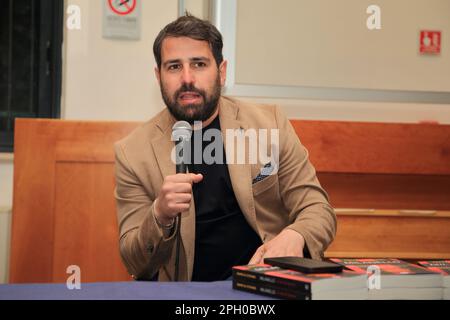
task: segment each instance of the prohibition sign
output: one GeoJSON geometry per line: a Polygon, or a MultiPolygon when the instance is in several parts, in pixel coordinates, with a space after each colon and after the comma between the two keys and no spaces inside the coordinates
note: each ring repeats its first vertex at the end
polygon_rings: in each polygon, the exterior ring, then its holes
{"type": "Polygon", "coordinates": [[[113,12],[119,15],[127,15],[133,12],[136,7],[137,0],[108,0],[109,7],[110,7],[113,12]]]}

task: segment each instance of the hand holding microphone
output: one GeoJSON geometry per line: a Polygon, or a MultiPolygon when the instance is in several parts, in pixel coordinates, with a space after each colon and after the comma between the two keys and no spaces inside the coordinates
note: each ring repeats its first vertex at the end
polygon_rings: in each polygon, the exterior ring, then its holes
{"type": "Polygon", "coordinates": [[[179,281],[179,267],[181,240],[181,213],[189,208],[192,197],[192,184],[200,182],[204,177],[200,174],[186,173],[187,171],[189,162],[188,153],[190,154],[190,141],[192,133],[192,127],[187,121],[177,121],[172,128],[172,140],[175,141],[175,147],[176,175],[166,176],[158,196],[154,204],[155,216],[160,225],[166,228],[172,228],[176,217],[178,221],[176,232],[176,252],[174,281],[179,281]]]}
{"type": "Polygon", "coordinates": [[[189,156],[190,152],[190,141],[192,133],[192,127],[187,121],[177,121],[172,128],[172,140],[175,141],[175,155],[176,175],[165,176],[160,192],[155,202],[155,215],[158,221],[163,225],[170,225],[179,214],[184,211],[189,209],[190,204],[192,197],[192,184],[199,182],[204,178],[201,174],[197,175],[191,173],[187,174],[187,166],[190,162],[189,156]]]}
{"type": "Polygon", "coordinates": [[[179,174],[167,176],[164,181],[159,194],[155,202],[155,215],[157,219],[161,224],[166,225],[170,224],[179,213],[189,209],[190,204],[192,197],[192,184],[200,182],[204,177],[200,174],[191,174],[193,173],[183,174],[179,173],[179,174]]]}

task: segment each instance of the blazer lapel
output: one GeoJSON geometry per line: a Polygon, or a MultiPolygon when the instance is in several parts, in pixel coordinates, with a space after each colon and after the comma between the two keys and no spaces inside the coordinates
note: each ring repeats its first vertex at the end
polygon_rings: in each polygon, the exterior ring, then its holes
{"type": "MultiPolygon", "coordinates": [[[[233,164],[228,164],[229,173],[235,196],[244,215],[251,226],[259,233],[258,227],[256,221],[256,215],[253,197],[252,184],[251,167],[250,163],[246,160],[244,164],[236,163],[236,155],[234,160],[227,158],[227,162],[233,160],[233,164]]],[[[221,128],[226,154],[232,153],[235,155],[237,154],[236,141],[227,141],[227,129],[240,130],[246,130],[247,126],[245,124],[238,120],[238,106],[230,100],[225,98],[221,98],[219,108],[219,116],[221,128]]],[[[248,150],[248,144],[246,144],[246,155],[248,150]]]]}
{"type": "Polygon", "coordinates": [[[171,133],[172,135],[171,127],[176,122],[167,115],[161,119],[161,121],[157,125],[161,131],[161,135],[157,137],[153,138],[151,142],[154,150],[158,165],[160,169],[163,178],[169,175],[174,175],[176,172],[175,165],[171,159],[171,153],[175,143],[171,139],[171,133]]]}

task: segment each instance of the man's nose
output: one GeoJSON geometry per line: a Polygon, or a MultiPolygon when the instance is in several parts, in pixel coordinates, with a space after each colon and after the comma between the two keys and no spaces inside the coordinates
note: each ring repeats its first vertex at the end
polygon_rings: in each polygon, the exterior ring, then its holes
{"type": "Polygon", "coordinates": [[[187,66],[183,68],[182,77],[183,84],[184,83],[190,84],[195,82],[195,80],[194,75],[192,71],[189,67],[190,66],[187,66]]]}

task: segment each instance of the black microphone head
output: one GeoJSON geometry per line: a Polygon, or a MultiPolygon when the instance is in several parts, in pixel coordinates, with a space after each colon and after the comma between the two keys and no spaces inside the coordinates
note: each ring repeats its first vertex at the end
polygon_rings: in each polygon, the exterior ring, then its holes
{"type": "Polygon", "coordinates": [[[192,128],[190,124],[186,121],[178,121],[173,125],[172,130],[172,140],[174,141],[178,141],[182,140],[185,141],[189,141],[191,137],[192,133],[192,128]]]}

